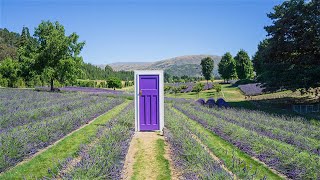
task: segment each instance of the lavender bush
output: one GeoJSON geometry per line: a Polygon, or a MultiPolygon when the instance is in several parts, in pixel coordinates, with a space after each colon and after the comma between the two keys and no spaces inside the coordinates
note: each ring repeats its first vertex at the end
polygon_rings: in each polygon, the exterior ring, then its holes
{"type": "Polygon", "coordinates": [[[263,93],[264,88],[261,87],[261,84],[257,83],[253,83],[249,84],[241,85],[238,86],[242,92],[246,95],[250,96],[259,95],[263,93]]]}
{"type": "MultiPolygon", "coordinates": [[[[182,89],[181,90],[181,91],[179,92],[184,93],[192,92],[193,88],[196,84],[197,83],[191,82],[187,82],[185,83],[167,83],[166,86],[177,87],[187,87],[182,89]]],[[[204,86],[203,90],[209,90],[213,88],[213,83],[210,82],[211,83],[206,84],[208,83],[205,83],[204,86]]]]}

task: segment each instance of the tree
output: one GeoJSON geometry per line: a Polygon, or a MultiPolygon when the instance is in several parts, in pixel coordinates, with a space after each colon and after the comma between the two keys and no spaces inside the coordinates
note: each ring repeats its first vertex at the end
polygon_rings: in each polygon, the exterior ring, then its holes
{"type": "Polygon", "coordinates": [[[320,13],[320,0],[314,0],[306,1],[302,0],[290,0],[274,7],[274,11],[268,14],[268,17],[273,21],[272,25],[264,27],[268,34],[267,43],[261,44],[255,57],[255,66],[257,70],[258,80],[263,83],[267,90],[289,89],[294,90],[301,88],[315,87],[320,86],[320,13]]]}
{"type": "Polygon", "coordinates": [[[18,59],[21,68],[19,74],[23,79],[25,79],[28,85],[31,86],[33,85],[33,79],[36,75],[34,65],[35,67],[36,49],[36,43],[35,39],[30,36],[29,30],[27,27],[23,27],[21,35],[19,42],[18,53],[18,59]]]}
{"type": "Polygon", "coordinates": [[[267,39],[266,39],[262,41],[261,41],[258,46],[258,50],[253,57],[253,61],[252,59],[254,70],[258,76],[259,75],[262,74],[264,67],[263,63],[267,61],[266,60],[265,58],[267,58],[265,53],[267,52],[266,49],[268,48],[268,44],[269,44],[267,39]]]}
{"type": "Polygon", "coordinates": [[[235,59],[236,63],[236,67],[237,75],[239,79],[252,79],[254,75],[253,72],[253,65],[251,60],[246,51],[242,50],[240,50],[237,54],[234,59],[235,59]]]}
{"type": "Polygon", "coordinates": [[[115,91],[115,88],[122,88],[122,84],[121,80],[115,77],[111,77],[107,79],[107,82],[108,88],[113,88],[115,91]]]}
{"type": "Polygon", "coordinates": [[[7,82],[6,84],[10,87],[15,87],[15,85],[19,77],[18,75],[19,69],[20,68],[18,63],[17,61],[10,58],[7,58],[1,62],[0,65],[0,74],[2,75],[2,79],[3,79],[7,82]]]}
{"type": "Polygon", "coordinates": [[[171,75],[165,72],[164,73],[164,81],[167,83],[169,83],[171,79],[171,75]]]}
{"type": "Polygon", "coordinates": [[[50,80],[51,91],[54,91],[54,80],[63,83],[67,81],[70,82],[74,81],[80,72],[80,68],[82,63],[82,59],[79,55],[85,43],[86,42],[82,42],[78,43],[79,36],[75,32],[68,36],[65,35],[65,31],[64,27],[58,22],[53,23],[49,21],[42,21],[42,23],[36,28],[35,33],[39,46],[37,50],[38,54],[36,61],[37,66],[36,68],[40,73],[45,72],[46,75],[50,80]]]}
{"type": "Polygon", "coordinates": [[[106,65],[104,69],[105,69],[105,71],[109,74],[111,74],[113,71],[112,67],[108,65],[106,65]]]}
{"type": "Polygon", "coordinates": [[[230,53],[228,52],[222,56],[221,60],[218,65],[218,71],[221,76],[224,80],[224,81],[227,80],[227,82],[231,79],[237,78],[236,67],[236,63],[234,59],[230,53]]]}
{"type": "Polygon", "coordinates": [[[202,67],[202,73],[205,78],[207,81],[207,85],[208,83],[208,81],[211,79],[214,66],[214,62],[212,58],[211,57],[207,57],[201,60],[201,64],[200,64],[202,67]]]}

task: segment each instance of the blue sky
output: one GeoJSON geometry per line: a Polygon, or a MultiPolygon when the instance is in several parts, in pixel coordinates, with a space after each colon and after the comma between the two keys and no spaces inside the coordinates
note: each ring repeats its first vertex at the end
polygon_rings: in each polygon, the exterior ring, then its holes
{"type": "Polygon", "coordinates": [[[228,51],[235,55],[241,48],[245,50],[252,56],[257,49],[257,44],[267,36],[263,27],[271,23],[266,14],[272,10],[273,6],[280,4],[284,0],[104,0],[24,0],[0,0],[0,27],[21,33],[22,27],[27,25],[33,35],[34,29],[42,20],[58,21],[65,26],[67,34],[75,31],[86,44],[81,54],[86,62],[97,64],[104,64],[118,62],[155,61],[177,56],[203,54],[222,55],[228,51]]]}

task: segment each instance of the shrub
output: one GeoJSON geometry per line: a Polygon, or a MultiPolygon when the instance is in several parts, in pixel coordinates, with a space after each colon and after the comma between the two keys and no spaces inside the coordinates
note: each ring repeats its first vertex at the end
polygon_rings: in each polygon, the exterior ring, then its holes
{"type": "Polygon", "coordinates": [[[215,89],[217,93],[220,93],[222,89],[222,86],[219,84],[215,84],[214,86],[214,90],[215,89]]]}
{"type": "Polygon", "coordinates": [[[109,88],[111,88],[115,89],[116,88],[122,88],[122,84],[121,80],[115,77],[110,77],[109,79],[108,77],[107,84],[109,88]]]}
{"type": "Polygon", "coordinates": [[[14,87],[19,88],[25,88],[26,86],[26,84],[22,78],[18,78],[14,85],[14,87]]]}
{"type": "Polygon", "coordinates": [[[204,84],[202,83],[198,83],[193,87],[192,91],[195,92],[197,92],[198,93],[202,91],[204,87],[204,84]]]}
{"type": "Polygon", "coordinates": [[[8,87],[9,81],[7,78],[1,78],[0,76],[0,86],[3,87],[8,87]]]}

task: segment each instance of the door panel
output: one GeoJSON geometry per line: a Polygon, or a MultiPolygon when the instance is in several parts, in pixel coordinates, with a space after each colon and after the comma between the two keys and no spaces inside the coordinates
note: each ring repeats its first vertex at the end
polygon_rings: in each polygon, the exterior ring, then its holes
{"type": "Polygon", "coordinates": [[[139,109],[140,129],[141,131],[152,130],[159,130],[159,76],[153,75],[139,75],[139,109]]]}

